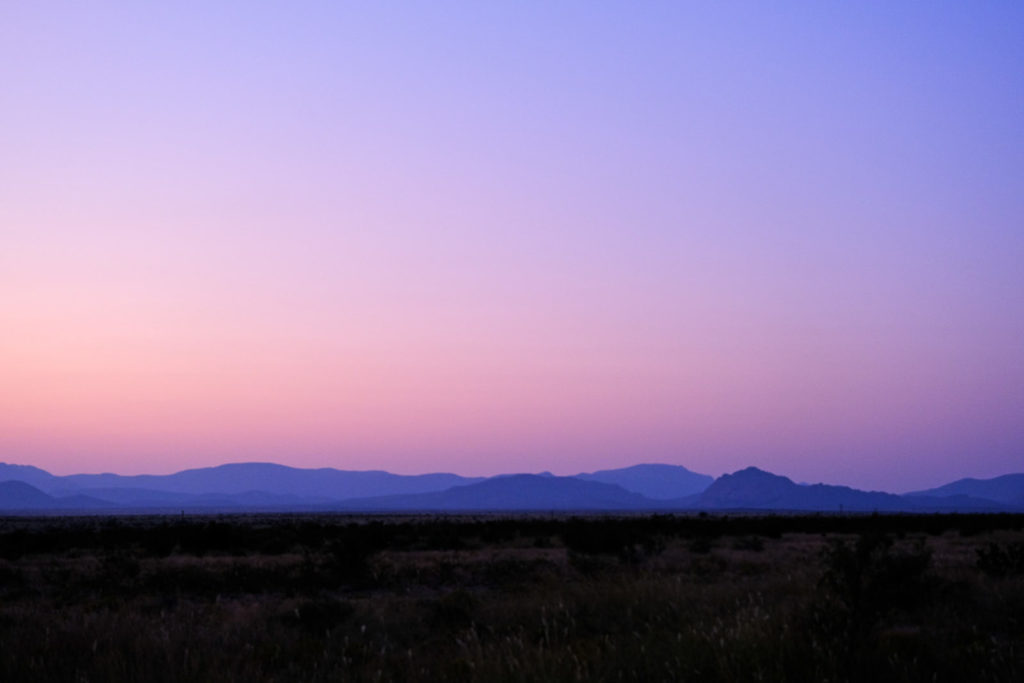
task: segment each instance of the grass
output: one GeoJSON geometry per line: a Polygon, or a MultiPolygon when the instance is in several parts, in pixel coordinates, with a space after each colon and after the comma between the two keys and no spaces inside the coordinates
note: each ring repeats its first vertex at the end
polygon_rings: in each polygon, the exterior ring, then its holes
{"type": "Polygon", "coordinates": [[[161,518],[0,519],[0,680],[17,681],[504,681],[628,680],[642,681],[1005,681],[1024,680],[1024,577],[1016,567],[1024,520],[1021,516],[590,517],[419,517],[365,518],[294,515],[161,518]]]}

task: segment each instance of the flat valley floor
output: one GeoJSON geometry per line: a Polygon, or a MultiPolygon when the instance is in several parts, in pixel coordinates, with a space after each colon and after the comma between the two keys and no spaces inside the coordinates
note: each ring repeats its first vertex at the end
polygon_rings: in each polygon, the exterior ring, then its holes
{"type": "Polygon", "coordinates": [[[0,681],[487,681],[1024,681],[1024,515],[800,515],[620,516],[506,515],[418,516],[266,515],[0,518],[0,681]]]}

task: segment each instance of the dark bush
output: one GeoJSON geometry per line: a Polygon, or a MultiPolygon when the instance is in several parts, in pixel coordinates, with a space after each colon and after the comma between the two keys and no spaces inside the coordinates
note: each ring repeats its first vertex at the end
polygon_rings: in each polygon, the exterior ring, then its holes
{"type": "Polygon", "coordinates": [[[853,544],[840,540],[835,541],[823,551],[825,567],[822,583],[857,621],[870,621],[891,608],[910,608],[922,602],[929,587],[927,574],[931,561],[931,552],[923,542],[919,542],[910,550],[894,551],[892,538],[882,534],[867,533],[860,535],[853,544]]]}
{"type": "Polygon", "coordinates": [[[284,623],[297,626],[310,633],[317,634],[323,634],[344,624],[351,618],[355,611],[355,607],[350,602],[329,597],[322,597],[318,599],[311,599],[300,602],[291,613],[283,615],[282,619],[284,623]]]}
{"type": "Polygon", "coordinates": [[[747,536],[736,538],[733,543],[733,548],[737,550],[756,552],[762,552],[764,549],[764,544],[763,539],[759,536],[747,536]]]}
{"type": "Polygon", "coordinates": [[[339,583],[365,585],[372,580],[372,559],[385,545],[385,539],[375,533],[376,528],[370,525],[350,525],[336,538],[325,545],[328,558],[325,568],[339,583]]]}
{"type": "Polygon", "coordinates": [[[998,578],[1013,576],[1019,576],[1024,574],[1024,543],[1018,542],[1003,545],[991,542],[986,548],[977,549],[977,557],[976,566],[986,575],[998,578]]]}
{"type": "Polygon", "coordinates": [[[569,522],[562,533],[563,542],[570,553],[594,555],[609,555],[616,556],[625,563],[634,564],[648,557],[660,554],[665,548],[665,539],[641,519],[617,520],[582,520],[576,519],[569,522]]]}
{"type": "Polygon", "coordinates": [[[111,588],[124,589],[124,584],[137,578],[140,573],[140,563],[136,558],[125,553],[115,552],[104,556],[101,561],[101,580],[111,588]]]}
{"type": "Polygon", "coordinates": [[[714,540],[707,536],[698,536],[689,542],[689,550],[694,553],[701,554],[709,553],[714,548],[714,540]]]}
{"type": "Polygon", "coordinates": [[[455,590],[435,600],[424,601],[423,604],[427,611],[427,621],[434,628],[445,630],[455,630],[467,627],[472,623],[474,614],[478,607],[479,600],[472,594],[464,590],[455,590]]]}

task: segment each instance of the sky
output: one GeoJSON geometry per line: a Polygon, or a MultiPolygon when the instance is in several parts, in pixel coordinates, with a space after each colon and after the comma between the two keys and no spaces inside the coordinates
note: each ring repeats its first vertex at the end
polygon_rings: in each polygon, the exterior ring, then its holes
{"type": "Polygon", "coordinates": [[[474,474],[545,470],[566,474],[647,462],[675,463],[715,476],[753,465],[805,481],[898,491],[1024,470],[1024,13],[1021,3],[353,2],[7,2],[0,4],[0,460],[72,472],[162,473],[226,462],[268,460],[296,466],[474,474]]]}

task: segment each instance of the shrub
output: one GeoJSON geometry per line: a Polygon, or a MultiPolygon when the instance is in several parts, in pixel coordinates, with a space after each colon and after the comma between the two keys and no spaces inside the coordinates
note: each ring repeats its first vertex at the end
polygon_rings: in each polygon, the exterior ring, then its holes
{"type": "Polygon", "coordinates": [[[833,541],[823,552],[825,567],[822,583],[839,601],[856,621],[872,621],[890,608],[910,608],[921,602],[928,588],[927,573],[931,563],[931,551],[920,541],[909,550],[897,551],[893,549],[893,542],[890,536],[870,533],[863,534],[852,544],[842,540],[833,541]]]}
{"type": "Polygon", "coordinates": [[[310,599],[302,601],[290,612],[282,616],[282,621],[287,624],[297,626],[310,633],[323,634],[346,623],[355,614],[355,608],[352,603],[325,596],[318,599],[310,599]]]}
{"type": "Polygon", "coordinates": [[[479,601],[473,594],[461,589],[450,592],[435,600],[427,600],[422,603],[427,612],[427,621],[434,628],[442,630],[457,630],[469,626],[473,621],[474,614],[478,608],[479,601]]]}
{"type": "Polygon", "coordinates": [[[626,564],[636,564],[644,559],[661,553],[665,547],[665,540],[635,520],[602,520],[594,521],[572,520],[566,527],[562,534],[564,544],[571,554],[602,555],[615,555],[626,564]]]}
{"type": "Polygon", "coordinates": [[[762,537],[754,535],[756,536],[748,536],[735,539],[733,546],[734,549],[739,550],[755,552],[762,552],[764,549],[764,543],[762,537]]]}
{"type": "Polygon", "coordinates": [[[709,553],[713,549],[714,545],[713,539],[707,536],[698,536],[691,541],[689,545],[689,550],[694,553],[703,554],[709,553]]]}
{"type": "Polygon", "coordinates": [[[1024,574],[1024,542],[1019,542],[1002,545],[992,542],[985,548],[978,548],[976,566],[986,575],[999,578],[1024,574]]]}

